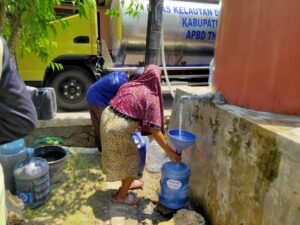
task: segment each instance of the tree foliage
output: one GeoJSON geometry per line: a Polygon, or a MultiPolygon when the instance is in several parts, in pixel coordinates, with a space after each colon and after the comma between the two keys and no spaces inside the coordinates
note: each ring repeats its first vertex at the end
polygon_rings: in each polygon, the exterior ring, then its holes
{"type": "MultiPolygon", "coordinates": [[[[68,24],[64,20],[56,19],[55,14],[54,7],[62,4],[63,3],[68,3],[74,7],[74,10],[78,10],[80,15],[87,18],[89,12],[89,8],[94,6],[95,0],[0,0],[0,34],[6,39],[11,55],[14,55],[17,45],[22,55],[25,53],[33,53],[37,55],[46,63],[50,54],[50,49],[56,46],[56,42],[51,39],[51,36],[56,34],[54,23],[60,23],[64,29],[68,29],[68,24]]],[[[137,17],[139,9],[144,9],[144,6],[137,0],[130,0],[129,4],[126,8],[126,13],[137,17]]],[[[119,16],[119,10],[106,10],[106,15],[111,17],[115,16],[119,16]]],[[[108,4],[110,0],[96,0],[97,4],[108,4]]],[[[50,62],[51,67],[59,69],[59,65],[56,65],[50,62]]],[[[122,7],[125,7],[125,1],[121,0],[122,7]]]]}
{"type": "Polygon", "coordinates": [[[16,45],[20,49],[21,53],[35,53],[45,62],[50,54],[49,50],[51,47],[56,46],[55,42],[51,40],[51,36],[55,35],[56,31],[54,27],[54,21],[60,23],[63,28],[67,28],[68,24],[62,20],[56,20],[54,7],[60,5],[64,2],[69,2],[74,8],[74,10],[78,8],[79,14],[84,17],[87,17],[89,11],[89,7],[93,7],[93,0],[75,0],[71,1],[57,0],[0,0],[0,33],[7,41],[11,56],[15,53],[16,45]]]}
{"type": "MultiPolygon", "coordinates": [[[[125,14],[132,15],[130,16],[136,17],[138,14],[139,10],[144,10],[144,5],[138,0],[130,0],[128,4],[129,5],[126,5],[126,9],[125,14]]],[[[119,16],[119,10],[115,9],[107,9],[105,13],[107,16],[112,17],[119,16]]],[[[124,8],[125,6],[125,0],[120,0],[122,8],[124,8]]],[[[108,0],[105,0],[105,4],[108,4],[108,0]]]]}

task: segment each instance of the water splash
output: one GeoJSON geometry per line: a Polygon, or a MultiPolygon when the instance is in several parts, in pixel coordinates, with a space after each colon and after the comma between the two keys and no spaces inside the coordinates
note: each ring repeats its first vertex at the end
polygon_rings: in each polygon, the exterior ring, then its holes
{"type": "Polygon", "coordinates": [[[179,123],[178,127],[179,131],[178,136],[181,136],[182,134],[181,130],[182,132],[182,118],[183,108],[183,104],[181,101],[179,109],[179,123]]]}

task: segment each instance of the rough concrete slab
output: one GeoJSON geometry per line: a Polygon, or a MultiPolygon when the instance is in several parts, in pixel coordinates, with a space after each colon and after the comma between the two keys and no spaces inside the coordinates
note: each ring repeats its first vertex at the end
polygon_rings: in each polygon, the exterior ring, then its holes
{"type": "MultiPolygon", "coordinates": [[[[60,127],[68,127],[73,126],[71,127],[80,126],[91,126],[91,121],[89,112],[58,112],[54,118],[50,120],[39,120],[38,123],[38,128],[60,127]]],[[[166,109],[165,111],[164,109],[164,114],[165,118],[171,116],[171,109],[166,109]]]]}
{"type": "MultiPolygon", "coordinates": [[[[90,126],[91,124],[90,116],[88,111],[85,111],[81,112],[57,112],[56,116],[53,119],[49,120],[39,120],[38,125],[39,128],[56,127],[80,126],[90,126]]],[[[165,111],[164,110],[165,117],[167,117],[171,116],[172,104],[172,100],[173,102],[171,95],[169,94],[168,87],[163,85],[162,89],[164,93],[165,111]]],[[[181,90],[184,90],[190,93],[195,94],[203,90],[203,87],[194,87],[188,86],[185,84],[178,86],[178,85],[173,87],[175,93],[179,86],[181,90]]]]}
{"type": "MultiPolygon", "coordinates": [[[[77,146],[90,148],[95,147],[94,134],[89,115],[89,113],[58,113],[54,119],[46,121],[39,121],[39,127],[35,131],[25,138],[27,146],[29,146],[36,140],[45,137],[49,137],[49,136],[61,138],[64,142],[62,143],[67,146],[77,146]]],[[[171,110],[165,110],[165,119],[166,123],[168,122],[171,114],[171,110]]]]}
{"type": "Polygon", "coordinates": [[[38,128],[54,127],[58,127],[77,126],[89,126],[91,125],[91,121],[90,116],[88,112],[58,112],[54,118],[50,120],[39,120],[38,123],[38,128]]]}
{"type": "Polygon", "coordinates": [[[88,154],[90,154],[101,155],[101,154],[98,150],[97,148],[92,148],[76,147],[67,147],[68,150],[75,153],[88,154]]]}

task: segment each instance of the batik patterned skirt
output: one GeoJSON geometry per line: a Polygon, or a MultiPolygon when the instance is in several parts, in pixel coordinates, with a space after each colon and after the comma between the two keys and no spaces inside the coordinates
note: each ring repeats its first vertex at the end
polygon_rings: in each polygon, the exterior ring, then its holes
{"type": "Polygon", "coordinates": [[[107,107],[102,114],[100,126],[101,132],[102,158],[102,170],[106,176],[106,180],[110,182],[115,181],[121,180],[125,178],[131,177],[137,180],[138,176],[139,156],[138,149],[132,138],[133,134],[139,126],[139,122],[124,118],[113,111],[111,108],[107,107]]]}

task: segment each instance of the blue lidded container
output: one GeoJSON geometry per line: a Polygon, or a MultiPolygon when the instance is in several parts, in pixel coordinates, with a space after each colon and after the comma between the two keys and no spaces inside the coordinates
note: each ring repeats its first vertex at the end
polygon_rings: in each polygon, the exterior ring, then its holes
{"type": "Polygon", "coordinates": [[[5,189],[10,189],[11,193],[15,193],[14,179],[13,176],[13,169],[16,164],[26,158],[26,150],[25,143],[24,139],[20,139],[4,144],[0,145],[0,162],[3,168],[5,181],[5,189]]]}
{"type": "Polygon", "coordinates": [[[162,175],[160,183],[161,185],[161,190],[159,196],[159,200],[162,205],[170,209],[180,209],[185,207],[187,202],[188,188],[188,182],[191,172],[190,168],[184,163],[178,163],[166,162],[163,166],[161,171],[162,175]]]}
{"type": "Polygon", "coordinates": [[[138,175],[141,176],[142,176],[145,165],[146,157],[146,142],[144,138],[142,137],[141,132],[134,132],[133,136],[132,136],[134,141],[137,145],[139,152],[140,161],[139,162],[138,175]]]}
{"type": "Polygon", "coordinates": [[[24,139],[17,139],[19,140],[15,140],[15,141],[0,145],[0,155],[3,155],[14,154],[24,150],[25,148],[25,143],[24,139]]]}

